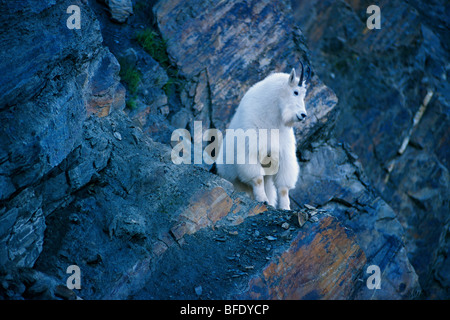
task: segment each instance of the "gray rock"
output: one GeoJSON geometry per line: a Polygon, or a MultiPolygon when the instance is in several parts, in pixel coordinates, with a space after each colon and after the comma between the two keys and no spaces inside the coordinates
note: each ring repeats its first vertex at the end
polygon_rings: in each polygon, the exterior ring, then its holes
{"type": "Polygon", "coordinates": [[[195,287],[195,293],[199,296],[201,296],[203,291],[202,288],[202,286],[197,286],[199,287],[195,287]]]}
{"type": "Polygon", "coordinates": [[[19,267],[28,267],[32,266],[42,251],[44,239],[44,232],[46,228],[45,219],[43,212],[41,208],[42,204],[42,197],[37,197],[32,189],[29,188],[24,190],[13,199],[9,204],[10,211],[3,217],[7,219],[10,226],[6,232],[3,232],[2,239],[5,239],[6,248],[5,256],[1,256],[0,265],[5,265],[9,263],[13,263],[19,267]]]}
{"type": "Polygon", "coordinates": [[[335,136],[346,142],[359,159],[370,181],[396,213],[406,231],[405,244],[412,263],[418,274],[424,293],[424,297],[448,297],[450,289],[435,278],[436,270],[446,265],[440,265],[438,252],[448,251],[444,244],[439,242],[449,225],[449,156],[448,149],[450,119],[449,114],[449,94],[448,71],[444,70],[449,61],[448,38],[449,22],[444,19],[448,5],[445,1],[423,2],[405,2],[393,1],[381,4],[382,26],[380,30],[364,30],[367,17],[365,10],[372,3],[368,1],[314,1],[302,2],[292,1],[297,21],[308,39],[309,47],[316,57],[313,62],[320,77],[338,95],[340,114],[336,122],[335,136]],[[432,90],[434,94],[422,117],[412,132],[414,117],[423,102],[428,90],[432,90]],[[410,137],[409,144],[401,146],[406,137],[410,137]],[[405,152],[398,153],[401,148],[405,152]]]}
{"type": "Polygon", "coordinates": [[[153,10],[158,22],[158,26],[163,38],[167,39],[167,50],[173,62],[178,68],[180,74],[188,80],[198,79],[198,84],[189,94],[194,100],[193,108],[197,112],[209,104],[212,109],[210,114],[211,126],[223,130],[231,118],[241,98],[249,87],[274,71],[289,72],[293,67],[298,68],[300,59],[308,63],[301,31],[294,26],[288,2],[252,1],[241,2],[229,1],[221,2],[214,8],[206,1],[187,1],[179,2],[161,1],[156,4],[153,10]]]}
{"type": "Polygon", "coordinates": [[[102,49],[99,55],[99,58],[92,61],[88,71],[88,87],[90,91],[87,98],[87,104],[88,114],[95,114],[100,117],[103,117],[116,110],[123,110],[125,107],[125,89],[119,82],[119,76],[120,65],[114,56],[107,49],[102,49]]]}
{"type": "Polygon", "coordinates": [[[13,107],[18,104],[22,104],[49,85],[55,79],[62,78],[66,79],[67,69],[78,68],[84,63],[89,61],[96,54],[101,42],[100,26],[88,7],[83,12],[83,33],[66,28],[64,23],[68,17],[66,10],[69,5],[74,4],[74,1],[44,1],[40,2],[24,0],[16,3],[20,5],[6,5],[1,7],[5,17],[4,24],[10,27],[2,29],[2,41],[9,50],[3,50],[0,65],[0,70],[7,70],[9,65],[12,61],[17,67],[11,68],[10,72],[4,73],[0,80],[0,85],[4,89],[0,102],[1,110],[13,107]],[[61,22],[57,28],[42,28],[42,21],[48,21],[61,22]],[[37,39],[36,30],[43,30],[44,34],[37,39]],[[14,13],[20,8],[20,23],[15,23],[19,15],[14,13]],[[19,34],[22,39],[19,46],[16,41],[19,34]]]}
{"type": "Polygon", "coordinates": [[[117,22],[122,23],[126,22],[126,21],[129,16],[129,15],[133,14],[133,5],[131,0],[102,0],[106,4],[111,15],[111,19],[117,22]]]}
{"type": "MultiPolygon", "coordinates": [[[[0,121],[0,138],[2,182],[0,200],[5,200],[6,212],[1,216],[9,230],[2,230],[1,242],[8,244],[1,255],[1,264],[13,262],[20,266],[32,267],[42,249],[45,227],[45,216],[70,199],[70,192],[82,187],[88,183],[95,173],[106,165],[108,148],[104,149],[100,139],[96,139],[96,148],[92,148],[88,135],[84,129],[84,122],[90,113],[105,117],[112,111],[124,109],[124,92],[118,80],[118,63],[108,50],[101,47],[101,36],[98,23],[87,6],[83,11],[83,36],[79,31],[66,29],[58,22],[67,19],[66,9],[73,2],[65,1],[59,2],[47,1],[45,10],[33,10],[26,15],[7,15],[12,27],[4,31],[0,37],[11,45],[1,53],[1,69],[10,68],[0,80],[5,90],[1,96],[0,121]],[[36,33],[26,31],[40,29],[41,21],[49,21],[40,40],[36,41],[36,33]],[[21,33],[21,45],[11,42],[21,33]]],[[[23,3],[24,7],[35,5],[23,3]]],[[[13,6],[5,9],[14,10],[13,6]]]]}
{"type": "Polygon", "coordinates": [[[398,220],[395,213],[370,185],[366,184],[364,177],[365,173],[355,164],[357,160],[352,159],[347,153],[343,147],[336,144],[332,140],[327,143],[317,146],[312,151],[312,158],[307,162],[300,163],[302,173],[296,187],[290,194],[295,204],[311,204],[306,208],[319,208],[338,218],[341,223],[354,232],[359,244],[367,259],[365,268],[370,265],[378,265],[383,273],[383,290],[364,290],[365,286],[361,287],[355,299],[390,299],[394,296],[403,299],[416,297],[421,291],[417,276],[409,261],[403,241],[405,232],[398,220]]]}
{"type": "MultiPolygon", "coordinates": [[[[159,1],[154,10],[161,33],[168,41],[168,53],[187,82],[181,106],[172,105],[161,91],[165,78],[158,82],[158,75],[165,76],[157,62],[137,51],[126,55],[144,75],[138,90],[140,105],[135,112],[122,112],[125,92],[118,79],[119,65],[112,54],[102,46],[99,25],[86,5],[86,31],[82,37],[75,31],[60,30],[58,22],[69,2],[44,1],[40,6],[25,10],[28,14],[23,24],[21,15],[8,15],[6,21],[13,31],[0,35],[18,57],[2,50],[3,66],[10,68],[2,95],[0,111],[0,175],[5,183],[1,193],[0,228],[0,270],[1,296],[8,298],[75,298],[71,291],[63,290],[68,265],[79,265],[83,282],[77,295],[85,299],[198,299],[200,285],[202,298],[293,299],[407,299],[415,297],[420,287],[402,241],[405,232],[392,209],[372,188],[359,162],[345,147],[328,139],[337,116],[337,97],[314,74],[306,101],[313,117],[307,125],[297,128],[300,152],[307,150],[301,163],[302,177],[290,196],[300,209],[306,203],[317,209],[307,208],[301,229],[297,224],[297,213],[275,210],[235,192],[229,183],[199,166],[175,165],[171,160],[171,146],[155,141],[167,139],[175,124],[192,129],[191,120],[202,119],[207,127],[224,128],[239,100],[247,88],[273,70],[287,71],[301,59],[309,63],[305,39],[294,23],[288,2],[250,1],[225,1],[217,4],[209,1],[159,1]],[[382,271],[382,291],[372,292],[364,284],[367,266],[377,264],[382,271]],[[37,21],[49,21],[42,41],[48,48],[35,41],[32,30],[37,21]],[[17,31],[23,36],[23,47],[9,39],[17,31]],[[160,112],[166,105],[173,114],[172,123],[160,112]],[[315,211],[317,221],[311,221],[306,214],[315,211]],[[34,52],[39,53],[33,66],[31,61],[34,52]],[[282,229],[282,221],[289,224],[289,230],[282,229]],[[46,20],[47,15],[59,18],[55,20],[46,20]]],[[[425,206],[434,207],[435,192],[418,189],[408,195],[425,206]]],[[[439,251],[439,266],[447,266],[446,251],[439,251]]],[[[434,275],[444,284],[446,274],[440,267],[434,275]]],[[[440,248],[445,248],[447,236],[440,239],[440,248]]],[[[19,8],[12,4],[8,10],[17,14],[19,8]]],[[[338,49],[342,43],[340,39],[332,44],[338,49]]],[[[358,19],[352,19],[352,26],[358,26],[358,19]]]]}

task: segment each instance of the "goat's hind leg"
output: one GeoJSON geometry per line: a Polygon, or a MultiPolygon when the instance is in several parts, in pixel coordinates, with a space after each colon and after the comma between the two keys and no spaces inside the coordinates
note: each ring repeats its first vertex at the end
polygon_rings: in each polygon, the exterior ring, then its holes
{"type": "Polygon", "coordinates": [[[269,203],[269,200],[266,194],[264,186],[264,171],[260,165],[238,165],[238,176],[240,180],[244,183],[248,184],[252,188],[253,196],[256,201],[262,202],[269,203]]]}

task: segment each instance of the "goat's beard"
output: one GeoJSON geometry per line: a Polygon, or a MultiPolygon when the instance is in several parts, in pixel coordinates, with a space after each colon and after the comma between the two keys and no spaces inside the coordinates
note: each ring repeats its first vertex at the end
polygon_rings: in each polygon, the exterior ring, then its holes
{"type": "Polygon", "coordinates": [[[289,127],[293,127],[296,121],[294,120],[289,120],[283,124],[285,124],[285,126],[289,127]]]}
{"type": "Polygon", "coordinates": [[[296,114],[289,111],[284,111],[283,113],[282,111],[281,117],[283,124],[288,127],[293,127],[295,123],[296,122],[297,122],[296,114]]]}

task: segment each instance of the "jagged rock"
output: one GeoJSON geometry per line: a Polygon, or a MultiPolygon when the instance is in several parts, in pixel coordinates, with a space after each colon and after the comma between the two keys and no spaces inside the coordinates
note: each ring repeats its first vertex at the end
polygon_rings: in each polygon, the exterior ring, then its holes
{"type": "Polygon", "coordinates": [[[121,80],[127,89],[126,98],[127,106],[125,110],[136,123],[156,141],[170,143],[171,132],[175,129],[169,125],[168,117],[180,110],[169,99],[165,91],[169,78],[166,70],[167,66],[161,66],[143,47],[141,41],[136,41],[137,36],[144,31],[149,31],[148,22],[153,20],[151,13],[152,4],[142,1],[135,4],[136,8],[132,16],[128,17],[128,24],[118,24],[112,21],[102,5],[92,0],[90,5],[96,14],[102,28],[104,43],[117,58],[121,67],[121,80]],[[132,75],[127,78],[127,73],[132,75]]]}
{"type": "Polygon", "coordinates": [[[8,219],[6,229],[2,235],[2,247],[0,255],[0,266],[10,261],[14,263],[17,267],[31,266],[42,251],[45,227],[46,228],[44,215],[41,208],[42,204],[42,197],[37,196],[35,192],[31,188],[27,188],[15,197],[6,208],[10,210],[4,214],[8,219]]]}
{"type": "Polygon", "coordinates": [[[374,186],[394,210],[406,231],[405,242],[410,259],[419,276],[425,297],[444,298],[449,296],[450,288],[442,285],[435,276],[441,268],[447,268],[441,262],[449,248],[440,239],[445,237],[450,221],[448,217],[450,199],[448,190],[450,185],[448,144],[450,135],[448,66],[449,56],[448,44],[449,20],[444,18],[449,9],[449,4],[444,1],[420,2],[382,1],[378,3],[381,11],[381,30],[366,30],[366,8],[373,3],[369,1],[330,1],[292,1],[297,20],[315,57],[313,63],[321,79],[337,93],[340,103],[335,135],[342,142],[347,142],[358,157],[374,186]],[[434,94],[422,117],[411,132],[414,117],[430,89],[434,94]],[[402,152],[398,152],[408,136],[410,141],[402,152]]]}
{"type": "Polygon", "coordinates": [[[3,280],[0,286],[0,296],[9,299],[20,299],[43,300],[55,300],[62,299],[73,300],[77,299],[75,292],[69,289],[55,278],[41,272],[28,268],[19,268],[13,272],[8,272],[4,270],[0,270],[0,276],[3,280]]]}
{"type": "MultiPolygon", "coordinates": [[[[197,299],[200,286],[202,299],[254,298],[278,298],[352,299],[363,298],[405,299],[415,297],[420,288],[402,242],[403,230],[392,209],[372,190],[361,166],[346,148],[328,140],[328,131],[335,120],[336,96],[314,75],[307,101],[315,118],[306,127],[299,127],[300,153],[309,152],[302,159],[302,177],[292,195],[299,208],[308,203],[305,213],[316,212],[315,219],[307,219],[299,226],[297,212],[275,210],[234,191],[231,184],[199,166],[173,164],[169,145],[154,141],[121,110],[121,96],[115,59],[102,47],[98,23],[85,6],[87,24],[92,26],[80,41],[67,44],[64,39],[76,40],[78,36],[59,29],[58,19],[50,21],[46,32],[61,36],[42,42],[61,47],[63,53],[45,52],[47,59],[37,58],[38,66],[32,66],[27,59],[35,49],[45,51],[38,42],[28,47],[13,46],[18,58],[2,52],[12,71],[0,101],[7,102],[0,110],[1,130],[0,169],[6,186],[1,188],[0,227],[0,266],[8,272],[1,272],[2,298],[75,298],[74,294],[64,289],[67,266],[75,264],[81,268],[82,287],[74,293],[84,299],[197,299]],[[372,290],[365,285],[368,265],[380,266],[382,290],[372,290]],[[47,76],[48,67],[60,72],[59,77],[47,76]],[[94,97],[100,106],[97,110],[88,103],[94,97]],[[28,65],[27,75],[20,72],[21,63],[28,65]],[[41,101],[37,112],[35,96],[41,101]],[[88,109],[97,115],[88,116],[88,109]]],[[[225,1],[218,4],[207,1],[160,1],[155,9],[160,29],[168,41],[170,54],[190,84],[184,101],[193,103],[185,116],[212,118],[211,124],[223,129],[242,95],[249,86],[274,69],[286,72],[302,58],[309,60],[300,30],[295,29],[287,2],[250,1],[246,2],[225,1]]],[[[33,44],[33,33],[25,31],[49,16],[61,18],[70,1],[47,1],[31,10],[23,27],[20,14],[6,19],[13,27],[4,36],[6,40],[19,30],[25,44],[33,44]]],[[[415,197],[426,204],[427,198],[413,192],[415,197]]],[[[18,8],[12,4],[10,11],[16,13],[18,8]]],[[[441,272],[436,274],[441,280],[446,274],[441,272]]]]}
{"type": "Polygon", "coordinates": [[[134,96],[129,97],[129,100],[133,98],[136,103],[136,108],[127,111],[130,117],[141,127],[143,131],[148,133],[154,140],[166,143],[170,143],[170,135],[173,130],[165,120],[169,112],[168,99],[163,89],[169,79],[165,71],[151,56],[141,49],[137,51],[137,59],[135,64],[129,61],[129,65],[139,72],[141,77],[134,96]]]}
{"type": "Polygon", "coordinates": [[[284,300],[303,299],[347,299],[357,292],[357,285],[358,271],[362,269],[367,260],[364,253],[358,245],[354,235],[337,222],[333,217],[326,217],[318,223],[297,233],[296,237],[290,244],[289,248],[268,264],[259,275],[252,278],[249,282],[249,288],[236,297],[243,299],[280,299],[284,300]],[[342,262],[346,260],[344,268],[342,262]],[[331,271],[333,275],[329,276],[331,271]]]}
{"type": "Polygon", "coordinates": [[[181,74],[188,80],[196,78],[200,82],[189,94],[193,99],[194,111],[210,105],[212,109],[209,116],[214,127],[223,130],[231,118],[240,100],[249,87],[264,78],[272,71],[288,72],[294,67],[299,69],[299,60],[307,61],[301,31],[294,27],[292,17],[289,13],[289,4],[285,1],[275,3],[270,1],[248,1],[244,2],[226,1],[211,7],[210,1],[159,1],[154,8],[160,32],[167,41],[167,50],[181,74]]]}
{"type": "MultiPolygon", "coordinates": [[[[181,101],[185,107],[173,116],[171,122],[177,128],[188,128],[194,137],[194,121],[202,121],[203,132],[211,127],[224,130],[244,94],[249,87],[263,78],[271,71],[289,72],[292,67],[298,68],[300,59],[308,64],[305,40],[300,30],[295,29],[287,0],[276,4],[269,1],[225,2],[214,8],[209,5],[208,1],[198,2],[182,1],[161,1],[153,8],[163,38],[167,39],[167,50],[182,75],[189,81],[181,94],[181,101]],[[274,15],[278,17],[275,24],[274,15]]],[[[336,108],[337,96],[316,77],[313,77],[308,86],[306,101],[309,116],[305,123],[296,126],[295,130],[299,148],[303,147],[314,139],[324,138],[329,132],[335,121],[337,112],[336,108]]]]}
{"type": "Polygon", "coordinates": [[[330,140],[326,143],[316,145],[311,151],[311,157],[309,161],[300,163],[301,175],[296,187],[290,194],[295,204],[310,204],[333,215],[345,227],[353,231],[357,242],[366,257],[364,271],[370,265],[377,265],[382,271],[383,290],[362,290],[353,298],[364,299],[374,298],[379,299],[389,299],[395,296],[399,298],[409,298],[416,297],[420,292],[417,276],[408,259],[403,240],[405,233],[394,212],[370,185],[359,161],[352,158],[344,146],[330,140]]]}
{"type": "Polygon", "coordinates": [[[100,54],[100,59],[97,61],[93,61],[90,65],[88,85],[91,91],[89,96],[87,99],[87,107],[88,115],[93,113],[100,117],[106,116],[111,112],[115,110],[123,110],[125,107],[125,88],[120,84],[118,75],[120,66],[116,58],[108,50],[104,49],[104,53],[100,54]]]}
{"type": "Polygon", "coordinates": [[[130,14],[133,14],[133,5],[131,0],[101,0],[101,2],[104,2],[107,6],[112,20],[121,23],[125,23],[130,14]]]}
{"type": "Polygon", "coordinates": [[[338,100],[333,91],[315,78],[313,78],[307,89],[307,94],[305,98],[305,102],[307,106],[308,116],[305,121],[300,124],[296,124],[294,128],[297,142],[297,150],[303,150],[308,145],[318,140],[324,140],[330,136],[331,130],[335,123],[338,112],[336,105],[338,100]]]}
{"type": "MultiPolygon", "coordinates": [[[[416,276],[408,261],[400,239],[402,229],[389,207],[367,189],[358,177],[364,174],[346,158],[345,149],[317,145],[311,152],[311,159],[303,169],[305,173],[304,189],[296,189],[305,196],[293,198],[317,208],[327,192],[335,196],[332,202],[328,197],[322,204],[325,212],[336,217],[320,216],[317,223],[307,221],[301,230],[296,221],[296,215],[290,215],[283,211],[270,210],[242,195],[233,193],[231,184],[200,168],[173,164],[167,156],[170,147],[149,140],[120,112],[101,119],[92,118],[88,121],[89,127],[104,131],[97,136],[108,139],[113,144],[107,165],[87,189],[80,189],[68,206],[60,208],[47,218],[47,243],[35,266],[37,270],[49,272],[64,278],[68,260],[81,267],[84,285],[77,295],[85,299],[115,299],[134,298],[138,299],[199,298],[192,288],[202,286],[202,297],[220,299],[236,297],[269,298],[385,298],[394,299],[414,297],[418,288],[416,276]],[[365,286],[365,269],[372,264],[378,264],[383,271],[382,284],[384,289],[382,293],[374,292],[365,286]],[[321,186],[321,193],[317,192],[317,198],[304,198],[316,191],[308,180],[324,172],[323,183],[328,183],[331,177],[335,177],[331,191],[321,186]],[[351,221],[342,210],[341,202],[355,205],[351,221]],[[94,265],[90,263],[93,243],[103,262],[94,265]],[[297,279],[298,286],[288,288],[276,278],[297,279]],[[336,273],[326,271],[340,269],[340,291],[333,287],[336,273]],[[282,226],[285,221],[293,226],[292,237],[283,236],[286,231],[282,226]],[[74,211],[79,212],[79,224],[67,223],[74,211]],[[307,278],[315,278],[320,290],[304,284],[307,278]],[[316,263],[305,264],[299,257],[312,258],[312,254],[316,263]],[[268,292],[286,292],[285,295],[269,294],[255,295],[264,290],[268,292]],[[114,130],[121,133],[122,141],[113,138],[114,130]],[[291,271],[297,267],[303,278],[298,278],[291,271]],[[255,280],[262,277],[272,277],[275,281],[255,280]],[[310,251],[294,251],[302,245],[310,251]],[[60,225],[68,226],[66,230],[57,230],[60,225]],[[203,263],[194,263],[200,255],[203,263]],[[89,240],[80,243],[80,236],[89,240]],[[316,277],[317,272],[323,272],[323,276],[316,277]],[[344,167],[335,169],[335,163],[344,167]],[[352,180],[347,179],[352,174],[356,177],[352,180]],[[371,230],[368,235],[361,230],[371,230]],[[339,193],[341,189],[350,191],[339,193]]],[[[327,102],[327,96],[318,95],[311,98],[319,105],[321,100],[327,102]]]]}
{"type": "MultiPolygon", "coordinates": [[[[91,10],[80,1],[42,1],[20,0],[13,3],[2,1],[1,6],[3,17],[0,27],[2,31],[1,39],[8,50],[3,50],[0,65],[0,70],[10,70],[2,75],[0,84],[3,90],[0,102],[0,110],[9,109],[34,97],[50,86],[56,86],[55,82],[66,82],[73,79],[73,73],[67,70],[78,70],[95,56],[100,48],[102,39],[98,22],[94,17],[91,10]],[[69,16],[66,11],[70,5],[77,5],[84,8],[83,13],[83,32],[68,29],[65,22],[69,16]],[[9,65],[14,60],[15,67],[9,65]],[[36,31],[41,29],[42,33],[36,31]]],[[[63,88],[53,88],[66,90],[71,86],[67,85],[63,88]]],[[[81,85],[85,79],[81,77],[78,80],[81,85]]]]}
{"type": "MultiPolygon", "coordinates": [[[[87,6],[83,11],[83,33],[66,28],[61,22],[67,19],[66,10],[69,5],[82,3],[70,1],[48,2],[42,9],[31,11],[23,16],[14,13],[15,6],[6,6],[7,13],[4,21],[8,26],[0,36],[9,49],[1,51],[1,70],[8,70],[0,80],[4,89],[0,101],[0,147],[2,158],[0,169],[2,176],[1,199],[6,221],[10,228],[2,231],[1,241],[0,265],[13,262],[19,266],[31,267],[41,252],[46,224],[44,217],[70,198],[70,192],[84,186],[105,163],[102,154],[108,147],[102,144],[102,138],[93,141],[83,140],[87,137],[83,125],[91,112],[104,117],[112,110],[119,110],[124,108],[124,90],[118,81],[118,63],[108,50],[102,47],[99,25],[87,6]],[[36,33],[28,30],[41,29],[42,20],[46,23],[45,32],[36,41],[36,33]],[[96,145],[95,154],[82,147],[83,143],[96,145]],[[21,35],[21,43],[15,42],[17,35],[21,35]]],[[[36,8],[34,2],[22,1],[22,6],[36,8]]]]}

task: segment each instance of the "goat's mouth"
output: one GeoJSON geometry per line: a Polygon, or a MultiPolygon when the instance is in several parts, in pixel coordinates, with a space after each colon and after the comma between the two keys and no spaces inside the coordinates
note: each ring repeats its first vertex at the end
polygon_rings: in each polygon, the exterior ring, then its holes
{"type": "Polygon", "coordinates": [[[302,122],[303,121],[307,118],[307,116],[306,112],[301,112],[300,115],[297,113],[296,112],[296,116],[298,120],[298,121],[302,122]]]}

